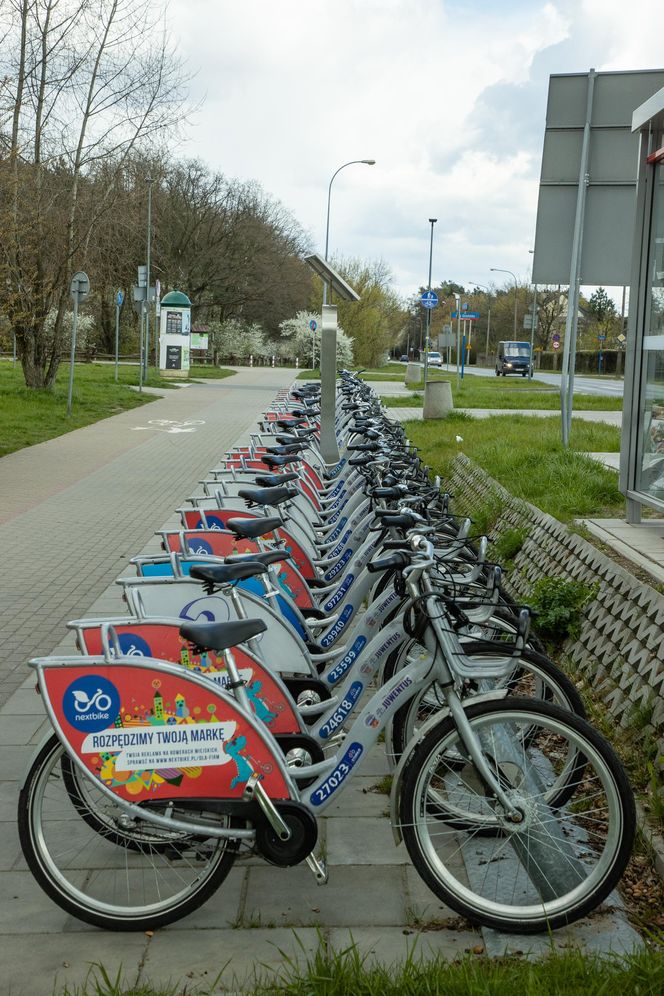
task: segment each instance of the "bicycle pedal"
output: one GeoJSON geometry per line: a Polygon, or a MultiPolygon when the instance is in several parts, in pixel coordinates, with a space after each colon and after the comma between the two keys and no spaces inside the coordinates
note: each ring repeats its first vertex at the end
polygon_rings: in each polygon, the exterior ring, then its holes
{"type": "Polygon", "coordinates": [[[307,856],[306,863],[315,876],[318,885],[323,885],[327,883],[328,879],[328,871],[326,861],[318,858],[312,853],[307,856]]]}

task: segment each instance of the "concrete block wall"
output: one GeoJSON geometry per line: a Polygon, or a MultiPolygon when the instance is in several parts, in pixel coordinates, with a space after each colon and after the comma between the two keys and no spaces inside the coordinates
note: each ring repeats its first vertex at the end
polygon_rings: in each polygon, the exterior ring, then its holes
{"type": "Polygon", "coordinates": [[[509,586],[514,596],[526,602],[535,581],[546,576],[562,576],[591,585],[599,583],[598,595],[586,608],[579,638],[566,646],[567,655],[604,703],[618,724],[627,727],[638,708],[652,709],[652,716],[643,729],[652,733],[658,742],[660,755],[664,757],[664,596],[651,586],[641,582],[591,544],[549,515],[513,496],[463,454],[455,458],[449,489],[454,496],[453,506],[456,513],[472,515],[472,510],[485,504],[489,495],[496,494],[501,509],[491,535],[496,538],[509,529],[525,529],[528,534],[509,574],[509,586]]]}

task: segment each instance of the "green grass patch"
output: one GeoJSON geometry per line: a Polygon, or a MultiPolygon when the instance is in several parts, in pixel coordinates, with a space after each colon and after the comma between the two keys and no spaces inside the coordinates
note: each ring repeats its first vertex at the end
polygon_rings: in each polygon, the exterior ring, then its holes
{"type": "MultiPolygon", "coordinates": [[[[413,930],[410,936],[416,947],[405,961],[385,966],[364,955],[352,944],[342,950],[327,952],[323,943],[314,955],[305,960],[303,947],[298,961],[281,952],[285,966],[275,972],[257,965],[254,980],[238,980],[232,991],[273,996],[463,996],[575,996],[608,996],[637,993],[641,996],[658,996],[664,989],[664,952],[655,945],[627,955],[607,955],[585,954],[575,949],[553,953],[536,963],[516,956],[490,960],[484,956],[481,942],[453,961],[439,956],[427,960],[417,951],[417,941],[421,936],[425,941],[428,934],[413,930]]],[[[85,986],[57,990],[61,996],[197,996],[225,990],[232,979],[230,967],[200,985],[191,982],[155,987],[147,983],[124,988],[118,977],[110,978],[101,966],[93,966],[85,986]]]]}
{"type": "MultiPolygon", "coordinates": [[[[458,408],[560,410],[560,395],[557,389],[536,380],[519,379],[513,380],[467,375],[457,389],[456,376],[436,372],[428,378],[432,381],[448,381],[452,387],[453,404],[458,408]]],[[[574,410],[622,411],[622,398],[579,394],[574,394],[574,410]]],[[[410,407],[423,404],[423,396],[419,394],[406,397],[381,397],[385,407],[410,407]]],[[[421,392],[425,385],[421,382],[409,386],[415,391],[421,392]]]]}
{"type": "Polygon", "coordinates": [[[421,456],[434,472],[445,478],[450,476],[452,460],[460,451],[474,460],[513,495],[526,500],[564,522],[577,517],[597,516],[618,517],[624,515],[624,499],[618,489],[617,474],[584,454],[594,452],[618,452],[620,447],[620,430],[607,424],[572,420],[571,448],[565,451],[560,440],[560,421],[558,417],[538,418],[522,415],[503,415],[485,419],[473,419],[461,412],[452,412],[446,419],[406,422],[407,433],[412,442],[422,449],[421,456]]]}
{"type": "Polygon", "coordinates": [[[196,381],[203,379],[224,379],[234,375],[236,371],[230,369],[208,365],[201,364],[199,365],[191,365],[188,380],[196,381]]]}
{"type": "MultiPolygon", "coordinates": [[[[26,388],[20,366],[4,362],[0,366],[0,456],[52,438],[154,400],[154,396],[131,390],[129,385],[138,384],[138,366],[120,365],[118,384],[114,380],[114,366],[101,364],[77,364],[75,368],[71,416],[67,416],[69,364],[61,364],[53,391],[34,390],[26,388]]],[[[151,371],[147,381],[147,386],[172,387],[168,381],[163,381],[151,371]]]]}
{"type": "MultiPolygon", "coordinates": [[[[361,370],[361,379],[369,381],[384,381],[403,382],[405,373],[405,366],[398,363],[389,363],[384,366],[379,368],[361,368],[351,367],[349,371],[356,371],[361,370]]],[[[303,370],[298,375],[297,379],[302,380],[316,380],[320,379],[320,368],[303,370]]]]}

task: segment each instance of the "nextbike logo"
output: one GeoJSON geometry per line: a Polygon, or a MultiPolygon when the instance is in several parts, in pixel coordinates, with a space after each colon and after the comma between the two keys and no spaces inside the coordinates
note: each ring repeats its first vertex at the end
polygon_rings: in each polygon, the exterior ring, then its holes
{"type": "Polygon", "coordinates": [[[329,581],[333,580],[336,575],[342,572],[346,564],[353,554],[353,550],[349,549],[345,553],[334,567],[324,575],[324,580],[329,581]]]}
{"type": "Polygon", "coordinates": [[[363,689],[363,684],[358,681],[351,685],[339,706],[335,711],[328,721],[321,726],[319,733],[323,739],[327,739],[344,721],[353,708],[363,689]]]}
{"type": "Polygon", "coordinates": [[[65,717],[71,726],[78,730],[86,732],[95,732],[106,728],[113,724],[120,710],[120,695],[114,684],[104,677],[95,674],[81,676],[71,683],[64,693],[62,706],[65,717]]]}
{"type": "Polygon", "coordinates": [[[326,648],[332,644],[340,634],[353,613],[354,609],[352,605],[348,605],[343,611],[339,618],[333,627],[320,641],[321,646],[326,648]]]}
{"type": "Polygon", "coordinates": [[[324,611],[331,612],[343,599],[345,594],[355,579],[353,574],[348,574],[337,590],[323,606],[324,611]]]}
{"type": "Polygon", "coordinates": [[[189,537],[187,540],[187,550],[190,555],[201,555],[203,556],[212,555],[213,552],[211,544],[206,540],[189,537]]]}
{"type": "Polygon", "coordinates": [[[119,635],[118,640],[122,654],[125,656],[150,657],[152,656],[151,648],[147,641],[140,636],[131,632],[125,633],[119,635]]]}
{"type": "Polygon", "coordinates": [[[327,680],[330,685],[336,684],[343,676],[356,659],[366,644],[367,640],[364,636],[359,636],[355,641],[349,651],[344,657],[333,669],[328,676],[327,680]]]}

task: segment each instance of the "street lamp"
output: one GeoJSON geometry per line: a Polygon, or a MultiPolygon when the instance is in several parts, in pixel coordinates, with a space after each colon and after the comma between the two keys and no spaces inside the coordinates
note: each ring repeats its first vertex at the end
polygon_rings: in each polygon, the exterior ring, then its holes
{"type": "MultiPolygon", "coordinates": [[[[331,190],[333,181],[338,173],[343,169],[352,164],[366,164],[371,166],[375,165],[375,159],[363,159],[350,161],[341,165],[333,174],[329,182],[328,190],[326,224],[325,249],[325,261],[328,261],[329,237],[330,213],[331,190]]],[[[327,304],[327,294],[328,284],[324,281],[323,298],[323,304],[327,304]]]]}
{"type": "Polygon", "coordinates": [[[488,304],[487,307],[488,312],[487,321],[486,348],[486,361],[489,362],[489,341],[490,333],[491,311],[491,293],[490,288],[476,281],[468,281],[475,286],[478,286],[485,290],[488,304]]]}
{"type": "MultiPolygon", "coordinates": [[[[427,382],[429,337],[430,335],[430,329],[431,307],[427,307],[427,318],[424,357],[424,381],[425,389],[427,382]]],[[[433,228],[438,219],[434,218],[429,218],[429,222],[431,226],[430,239],[429,267],[428,276],[428,290],[429,296],[431,291],[432,265],[433,235],[433,228]]]]}
{"type": "Polygon", "coordinates": [[[494,268],[490,268],[491,272],[501,272],[510,274],[514,281],[514,338],[516,341],[517,335],[517,314],[518,288],[517,279],[514,273],[506,269],[494,268]]]}

